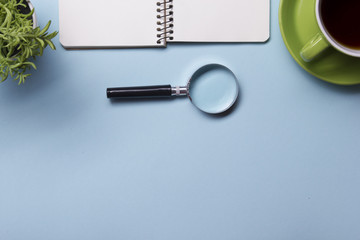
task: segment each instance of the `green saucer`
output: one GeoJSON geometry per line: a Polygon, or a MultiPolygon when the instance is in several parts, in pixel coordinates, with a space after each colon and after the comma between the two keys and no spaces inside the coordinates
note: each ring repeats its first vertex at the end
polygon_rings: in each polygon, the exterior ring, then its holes
{"type": "Polygon", "coordinates": [[[315,0],[303,0],[299,1],[291,0],[281,0],[279,11],[279,21],[281,33],[284,41],[290,53],[300,66],[313,75],[321,79],[335,84],[348,85],[360,84],[360,58],[351,57],[340,52],[331,47],[326,50],[321,56],[309,63],[303,61],[300,55],[300,51],[305,44],[320,30],[317,24],[315,13],[315,0]]]}

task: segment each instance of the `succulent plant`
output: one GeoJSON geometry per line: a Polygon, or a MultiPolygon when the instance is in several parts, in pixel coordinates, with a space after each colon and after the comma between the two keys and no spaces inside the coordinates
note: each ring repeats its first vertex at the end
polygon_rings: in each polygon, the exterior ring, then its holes
{"type": "Polygon", "coordinates": [[[34,9],[31,10],[25,0],[0,0],[0,72],[1,82],[5,81],[10,76],[14,81],[18,81],[19,85],[25,82],[26,78],[31,75],[28,71],[31,68],[37,69],[33,61],[37,56],[41,56],[45,48],[49,46],[55,51],[55,47],[52,40],[57,34],[57,32],[49,33],[47,32],[50,26],[51,22],[50,20],[42,30],[40,27],[34,27],[33,18],[34,9]]]}

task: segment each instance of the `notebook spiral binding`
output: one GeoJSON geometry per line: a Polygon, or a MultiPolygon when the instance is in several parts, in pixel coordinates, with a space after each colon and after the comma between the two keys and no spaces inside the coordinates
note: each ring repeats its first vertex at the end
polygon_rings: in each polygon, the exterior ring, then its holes
{"type": "Polygon", "coordinates": [[[172,35],[174,31],[173,30],[173,6],[172,4],[173,0],[165,0],[162,2],[157,2],[157,7],[158,5],[157,11],[158,13],[157,18],[160,20],[156,23],[159,27],[157,29],[158,33],[157,35],[158,41],[157,39],[157,44],[162,44],[164,41],[169,40],[173,40],[173,36],[172,35]]]}

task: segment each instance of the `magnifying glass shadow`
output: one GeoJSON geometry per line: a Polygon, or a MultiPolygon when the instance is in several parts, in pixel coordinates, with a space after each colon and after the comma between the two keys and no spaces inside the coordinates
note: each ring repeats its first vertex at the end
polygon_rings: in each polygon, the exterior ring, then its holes
{"type": "Polygon", "coordinates": [[[134,104],[143,104],[155,102],[163,102],[170,101],[174,101],[178,98],[163,97],[159,97],[145,98],[138,97],[140,98],[114,98],[110,99],[110,103],[115,105],[116,104],[125,103],[125,104],[129,103],[134,104]]]}
{"type": "MultiPolygon", "coordinates": [[[[110,99],[110,103],[113,105],[124,104],[145,104],[163,102],[173,102],[178,101],[187,97],[179,98],[164,98],[158,97],[160,98],[146,98],[148,99],[138,98],[119,99],[113,98],[115,99],[110,99]]],[[[215,119],[219,119],[224,118],[233,113],[239,106],[241,102],[241,98],[242,96],[240,91],[238,97],[234,103],[229,109],[224,112],[217,114],[211,114],[207,113],[195,108],[194,111],[198,111],[201,114],[209,118],[215,119]]]]}
{"type": "MultiPolygon", "coordinates": [[[[186,97],[178,98],[155,97],[156,98],[145,98],[147,99],[141,98],[125,98],[121,99],[113,98],[115,99],[110,99],[110,103],[113,105],[126,104],[147,104],[151,103],[168,102],[173,102],[178,101],[184,99],[186,99],[186,97]]],[[[207,117],[216,119],[218,118],[222,118],[226,117],[232,113],[237,109],[240,104],[241,100],[241,95],[239,91],[239,95],[238,97],[234,103],[229,109],[224,112],[217,114],[211,114],[207,113],[195,108],[195,111],[197,111],[207,117]]]]}
{"type": "MultiPolygon", "coordinates": [[[[177,98],[157,97],[152,97],[150,98],[118,98],[110,99],[110,104],[115,107],[127,107],[131,106],[134,109],[141,106],[143,107],[145,106],[150,108],[150,107],[154,105],[158,105],[162,104],[163,106],[167,108],[169,102],[169,104],[173,104],[176,100],[182,100],[177,98]]],[[[173,110],[173,108],[170,109],[173,110]]]]}

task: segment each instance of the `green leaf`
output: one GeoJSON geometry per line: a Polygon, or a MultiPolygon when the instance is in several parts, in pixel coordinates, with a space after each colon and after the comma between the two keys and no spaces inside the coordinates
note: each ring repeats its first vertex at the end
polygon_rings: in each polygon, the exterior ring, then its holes
{"type": "Polygon", "coordinates": [[[28,65],[32,66],[36,71],[37,69],[36,65],[32,62],[24,62],[24,65],[28,65]]]}
{"type": "Polygon", "coordinates": [[[40,43],[42,48],[46,47],[45,46],[45,44],[43,40],[38,37],[38,38],[35,39],[40,43]]]}
{"type": "Polygon", "coordinates": [[[49,29],[51,22],[50,20],[47,24],[39,34],[40,35],[42,35],[49,29]]]}
{"type": "Polygon", "coordinates": [[[53,42],[47,39],[45,39],[45,42],[52,48],[50,49],[56,50],[56,48],[54,44],[52,43],[53,42]]]}

